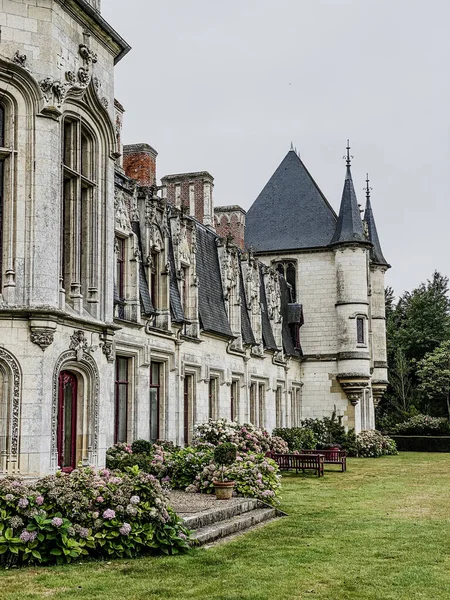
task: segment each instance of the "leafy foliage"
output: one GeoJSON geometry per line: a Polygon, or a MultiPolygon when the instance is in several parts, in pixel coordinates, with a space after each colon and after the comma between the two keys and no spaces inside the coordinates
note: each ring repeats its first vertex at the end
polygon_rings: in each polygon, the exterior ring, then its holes
{"type": "Polygon", "coordinates": [[[299,451],[303,449],[315,449],[317,444],[317,439],[312,429],[305,427],[295,427],[291,428],[277,428],[273,430],[274,435],[280,437],[288,444],[289,452],[299,451]]]}
{"type": "Polygon", "coordinates": [[[421,414],[413,417],[404,422],[398,424],[391,429],[391,434],[408,435],[442,435],[450,434],[450,424],[448,420],[444,418],[436,418],[421,414]]]}
{"type": "Polygon", "coordinates": [[[433,382],[433,367],[425,368],[424,360],[446,342],[450,341],[450,302],[448,286],[448,278],[435,271],[431,279],[411,292],[405,292],[395,305],[392,289],[387,287],[385,294],[386,306],[388,359],[390,386],[377,411],[377,424],[385,430],[418,413],[429,413],[434,416],[450,415],[450,408],[444,393],[433,382]]]}
{"type": "Polygon", "coordinates": [[[356,437],[357,451],[359,457],[374,458],[386,455],[394,455],[398,453],[395,442],[390,437],[382,435],[378,430],[366,430],[360,432],[356,437]]]}
{"type": "Polygon", "coordinates": [[[172,554],[188,548],[188,531],[168,505],[167,497],[157,479],[153,476],[142,472],[136,467],[125,469],[124,473],[112,472],[106,469],[97,472],[90,467],[75,470],[70,474],[59,473],[43,478],[32,484],[8,477],[0,481],[0,561],[5,565],[26,562],[46,563],[53,562],[60,564],[86,555],[110,557],[135,556],[152,550],[172,554]]]}

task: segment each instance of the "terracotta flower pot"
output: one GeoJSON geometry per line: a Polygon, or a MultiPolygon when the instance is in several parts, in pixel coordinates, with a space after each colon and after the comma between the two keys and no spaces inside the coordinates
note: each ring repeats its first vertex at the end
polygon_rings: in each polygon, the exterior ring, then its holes
{"type": "Polygon", "coordinates": [[[216,498],[222,500],[231,499],[235,483],[234,481],[214,481],[215,492],[216,498]]]}

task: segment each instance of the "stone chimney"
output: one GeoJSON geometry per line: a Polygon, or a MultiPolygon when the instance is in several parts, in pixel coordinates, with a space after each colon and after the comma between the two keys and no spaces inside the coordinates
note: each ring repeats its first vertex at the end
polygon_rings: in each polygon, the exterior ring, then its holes
{"type": "Polygon", "coordinates": [[[207,171],[202,172],[187,173],[167,175],[161,179],[163,198],[167,199],[168,203],[180,209],[184,209],[189,215],[195,218],[206,226],[213,227],[213,195],[214,179],[207,171]]]}
{"type": "Polygon", "coordinates": [[[156,180],[156,165],[157,151],[147,144],[143,144],[123,145],[123,167],[127,176],[137,181],[140,186],[152,186],[156,180]]]}
{"type": "Polygon", "coordinates": [[[214,208],[214,222],[216,231],[218,235],[225,238],[229,236],[231,237],[234,244],[242,250],[245,249],[244,245],[245,223],[246,211],[237,205],[230,206],[223,206],[214,208]]]}

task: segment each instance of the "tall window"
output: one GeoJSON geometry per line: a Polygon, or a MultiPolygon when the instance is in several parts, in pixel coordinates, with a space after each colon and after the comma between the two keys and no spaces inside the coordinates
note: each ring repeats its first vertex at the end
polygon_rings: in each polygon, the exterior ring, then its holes
{"type": "Polygon", "coordinates": [[[184,382],[184,442],[186,445],[190,443],[192,439],[194,420],[195,422],[194,394],[194,379],[193,375],[185,375],[184,382]]]}
{"type": "Polygon", "coordinates": [[[96,269],[97,263],[97,231],[96,174],[98,170],[95,158],[95,146],[92,136],[81,120],[73,118],[65,118],[63,129],[63,197],[61,277],[67,300],[79,312],[83,307],[93,311],[93,303],[98,303],[98,295],[96,269]]]}
{"type": "Polygon", "coordinates": [[[257,417],[256,405],[257,403],[257,383],[253,382],[252,381],[250,388],[250,416],[249,414],[250,422],[254,425],[258,424],[257,423],[256,421],[257,417]]]}
{"type": "Polygon", "coordinates": [[[239,393],[239,389],[238,384],[240,383],[236,380],[233,380],[231,384],[230,403],[230,413],[231,421],[235,421],[238,417],[238,403],[239,399],[238,397],[239,393]]]}
{"type": "Polygon", "coordinates": [[[301,418],[301,389],[297,387],[293,387],[291,393],[291,427],[299,427],[301,423],[300,424],[301,418]]]}
{"type": "Polygon", "coordinates": [[[297,296],[296,273],[296,266],[294,262],[283,261],[276,264],[277,271],[281,274],[289,285],[291,289],[291,297],[290,301],[294,304],[297,300],[297,296]]]}
{"type": "Polygon", "coordinates": [[[5,110],[4,106],[0,104],[0,293],[2,292],[4,281],[3,271],[4,267],[3,257],[4,249],[5,206],[4,192],[5,183],[4,179],[5,177],[5,168],[6,158],[10,155],[10,150],[6,148],[5,133],[5,110]]]}
{"type": "Polygon", "coordinates": [[[117,356],[116,361],[115,401],[115,410],[114,433],[115,443],[122,442],[126,442],[128,437],[127,433],[128,419],[129,382],[129,359],[125,357],[117,356]]]}
{"type": "Polygon", "coordinates": [[[356,318],[357,338],[357,343],[360,344],[364,344],[366,343],[365,336],[365,318],[363,317],[358,317],[356,318]]]}
{"type": "Polygon", "coordinates": [[[153,442],[160,438],[160,403],[161,387],[160,383],[161,369],[161,363],[151,362],[150,371],[150,438],[153,442]]]}
{"type": "Polygon", "coordinates": [[[209,380],[208,394],[208,398],[209,402],[208,407],[209,408],[208,413],[209,418],[213,419],[217,419],[218,409],[217,411],[218,405],[218,379],[215,377],[209,380]]]}
{"type": "Polygon", "coordinates": [[[116,236],[116,283],[117,297],[114,299],[117,306],[117,317],[121,319],[125,318],[125,274],[126,240],[116,236]]]}
{"type": "Polygon", "coordinates": [[[276,422],[276,427],[281,427],[283,426],[282,417],[282,388],[283,387],[279,386],[276,389],[275,400],[276,422]]]}
{"type": "Polygon", "coordinates": [[[258,424],[260,428],[265,426],[265,387],[264,383],[258,383],[258,414],[259,420],[258,424]]]}

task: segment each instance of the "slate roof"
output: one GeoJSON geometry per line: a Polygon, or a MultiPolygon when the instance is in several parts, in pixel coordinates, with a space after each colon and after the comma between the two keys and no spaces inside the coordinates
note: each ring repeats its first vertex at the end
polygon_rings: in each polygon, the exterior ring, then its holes
{"type": "Polygon", "coordinates": [[[242,340],[244,344],[248,344],[255,345],[256,341],[252,329],[248,309],[248,305],[245,293],[243,276],[242,271],[242,265],[239,259],[239,276],[240,280],[239,285],[240,290],[241,310],[241,328],[242,340]]]}
{"type": "Polygon", "coordinates": [[[230,337],[234,337],[229,324],[225,307],[220,269],[216,243],[217,236],[212,232],[208,230],[200,224],[196,224],[196,229],[197,249],[196,260],[197,274],[199,282],[198,293],[198,307],[201,326],[205,331],[213,332],[230,337]]]}
{"type": "MultiPolygon", "coordinates": [[[[152,304],[146,275],[144,266],[141,259],[139,263],[139,289],[141,310],[143,315],[151,315],[156,312],[152,304]]],[[[133,231],[136,235],[138,240],[138,245],[141,256],[143,256],[142,249],[141,237],[140,228],[139,222],[132,222],[131,225],[133,231]]]]}
{"type": "Polygon", "coordinates": [[[330,243],[336,228],[337,216],[301,160],[294,150],[290,150],[285,157],[247,213],[246,219],[245,242],[246,247],[252,247],[255,252],[306,248],[325,247],[330,243]]]}
{"type": "Polygon", "coordinates": [[[262,268],[261,264],[259,268],[260,276],[260,298],[262,330],[262,335],[264,347],[271,350],[278,350],[270,323],[268,312],[268,308],[262,268]]]}
{"type": "Polygon", "coordinates": [[[366,206],[364,216],[364,220],[367,225],[368,233],[370,242],[372,242],[373,246],[370,251],[370,257],[372,262],[377,264],[386,266],[390,267],[383,255],[379,239],[369,196],[367,196],[366,202],[366,206]]]}
{"type": "Polygon", "coordinates": [[[170,303],[171,317],[174,322],[181,323],[185,321],[185,317],[181,301],[176,275],[176,274],[172,237],[170,234],[168,240],[169,241],[168,252],[168,256],[170,268],[170,278],[169,283],[170,303]]]}
{"type": "Polygon", "coordinates": [[[353,242],[367,242],[365,235],[352,179],[350,166],[347,166],[346,174],[340,208],[338,220],[333,238],[331,244],[337,244],[353,242]]]}

